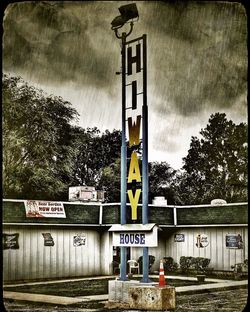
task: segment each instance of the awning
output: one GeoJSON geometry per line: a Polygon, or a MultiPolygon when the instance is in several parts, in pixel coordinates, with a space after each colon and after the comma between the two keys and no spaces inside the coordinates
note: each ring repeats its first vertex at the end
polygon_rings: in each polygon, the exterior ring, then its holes
{"type": "Polygon", "coordinates": [[[157,223],[150,223],[146,224],[126,224],[122,225],[120,224],[116,224],[112,225],[109,231],[114,232],[119,231],[117,232],[130,231],[137,231],[135,232],[141,231],[145,232],[146,231],[152,231],[152,230],[155,226],[159,227],[155,224],[157,223]]]}

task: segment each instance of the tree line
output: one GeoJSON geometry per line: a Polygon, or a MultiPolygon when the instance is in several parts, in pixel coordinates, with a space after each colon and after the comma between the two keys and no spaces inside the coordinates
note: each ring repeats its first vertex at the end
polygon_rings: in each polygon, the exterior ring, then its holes
{"type": "MultiPolygon", "coordinates": [[[[106,201],[111,202],[120,202],[120,159],[121,131],[117,130],[101,132],[97,127],[84,129],[72,123],[78,119],[79,115],[69,102],[65,101],[60,97],[48,95],[25,82],[21,77],[15,77],[4,74],[2,85],[3,113],[2,119],[3,141],[3,159],[2,164],[3,186],[3,198],[19,199],[68,200],[68,186],[86,185],[95,187],[106,191],[106,201]]],[[[200,134],[201,138],[192,137],[187,156],[183,158],[183,167],[179,170],[175,170],[166,162],[149,162],[149,202],[156,196],[165,196],[170,204],[199,204],[208,203],[215,198],[222,198],[230,202],[247,201],[247,126],[244,122],[237,125],[227,118],[225,113],[216,113],[211,115],[205,129],[201,129],[200,134]]]]}

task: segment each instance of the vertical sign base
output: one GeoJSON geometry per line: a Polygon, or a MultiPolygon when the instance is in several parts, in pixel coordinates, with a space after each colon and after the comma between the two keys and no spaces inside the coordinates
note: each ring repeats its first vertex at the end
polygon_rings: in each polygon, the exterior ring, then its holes
{"type": "Polygon", "coordinates": [[[148,247],[143,247],[143,276],[140,282],[143,283],[149,283],[153,282],[149,279],[148,271],[149,267],[149,260],[148,251],[148,247]]]}
{"type": "Polygon", "coordinates": [[[119,280],[123,281],[127,281],[128,279],[126,275],[126,267],[127,251],[127,247],[121,247],[120,252],[121,250],[120,255],[121,259],[120,270],[120,276],[119,280]]]}

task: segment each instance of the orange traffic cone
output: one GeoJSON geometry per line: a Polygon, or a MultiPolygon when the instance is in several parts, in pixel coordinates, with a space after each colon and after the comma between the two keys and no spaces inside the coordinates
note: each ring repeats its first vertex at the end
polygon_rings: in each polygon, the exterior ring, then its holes
{"type": "Polygon", "coordinates": [[[161,287],[166,285],[164,273],[164,269],[163,262],[164,261],[160,260],[160,265],[159,280],[159,285],[157,286],[161,287]]]}

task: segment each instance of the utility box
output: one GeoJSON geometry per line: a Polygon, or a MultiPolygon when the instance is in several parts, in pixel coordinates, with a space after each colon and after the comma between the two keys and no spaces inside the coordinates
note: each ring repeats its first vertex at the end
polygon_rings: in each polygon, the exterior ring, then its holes
{"type": "Polygon", "coordinates": [[[72,186],[74,187],[69,187],[69,201],[75,201],[94,202],[103,202],[104,200],[104,191],[96,190],[95,191],[95,187],[91,186],[72,186]]]}

